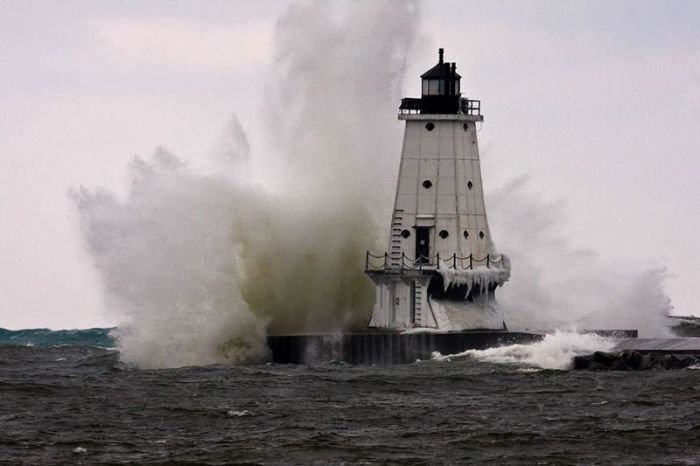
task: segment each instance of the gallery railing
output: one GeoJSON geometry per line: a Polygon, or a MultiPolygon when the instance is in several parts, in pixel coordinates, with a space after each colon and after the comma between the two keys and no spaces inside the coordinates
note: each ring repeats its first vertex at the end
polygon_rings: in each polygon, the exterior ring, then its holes
{"type": "MultiPolygon", "coordinates": [[[[423,103],[421,98],[402,98],[399,110],[399,114],[420,114],[423,109],[423,103]]],[[[481,116],[480,100],[474,100],[463,98],[459,99],[459,109],[463,114],[473,116],[481,116]]]]}
{"type": "Polygon", "coordinates": [[[494,255],[488,254],[483,258],[476,258],[473,254],[463,257],[458,256],[455,254],[442,259],[439,253],[434,256],[419,256],[416,258],[411,258],[404,253],[399,256],[386,253],[382,255],[376,255],[366,252],[365,272],[374,272],[395,273],[402,274],[406,272],[421,272],[424,270],[436,270],[443,268],[458,270],[470,270],[476,267],[485,266],[489,268],[493,266],[498,267],[502,266],[503,258],[501,255],[494,255]]]}

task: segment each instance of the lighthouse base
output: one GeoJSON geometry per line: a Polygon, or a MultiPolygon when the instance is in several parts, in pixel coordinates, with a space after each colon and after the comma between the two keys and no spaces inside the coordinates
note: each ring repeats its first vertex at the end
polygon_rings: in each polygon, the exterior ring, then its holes
{"type": "Polygon", "coordinates": [[[312,363],[344,362],[351,364],[393,364],[410,363],[420,360],[430,359],[432,353],[454,354],[473,349],[481,349],[514,344],[526,344],[541,340],[544,335],[524,332],[489,331],[439,332],[404,333],[377,330],[359,333],[340,334],[286,335],[268,337],[267,342],[271,352],[271,360],[275,363],[312,363]]]}
{"type": "Polygon", "coordinates": [[[471,330],[507,330],[503,315],[495,298],[495,291],[508,277],[510,269],[478,267],[474,269],[456,271],[451,269],[429,270],[400,274],[374,271],[368,273],[376,285],[376,300],[369,328],[399,331],[410,330],[415,328],[428,329],[443,332],[455,332],[471,330]]]}

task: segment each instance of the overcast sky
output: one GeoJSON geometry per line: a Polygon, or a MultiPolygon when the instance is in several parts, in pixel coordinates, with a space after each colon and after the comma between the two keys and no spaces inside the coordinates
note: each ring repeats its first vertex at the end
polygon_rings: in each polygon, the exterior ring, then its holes
{"type": "MultiPolygon", "coordinates": [[[[457,62],[467,97],[481,99],[485,122],[479,135],[486,191],[527,173],[530,189],[544,200],[562,200],[568,214],[564,229],[574,243],[616,260],[642,267],[667,267],[673,275],[666,286],[678,314],[699,314],[700,247],[696,237],[700,229],[700,188],[698,181],[700,86],[700,3],[691,1],[552,1],[427,1],[422,4],[422,30],[406,73],[405,96],[419,95],[419,74],[434,65],[436,47],[446,47],[446,59],[457,62]]],[[[160,144],[179,155],[197,161],[208,154],[231,113],[238,116],[254,144],[264,144],[264,83],[272,60],[274,23],[288,2],[200,1],[49,2],[1,0],[0,5],[0,309],[0,328],[40,327],[67,328],[113,325],[102,309],[99,280],[82,246],[75,210],[66,193],[74,186],[102,186],[120,193],[126,188],[125,167],[135,154],[149,155],[160,144]]]]}

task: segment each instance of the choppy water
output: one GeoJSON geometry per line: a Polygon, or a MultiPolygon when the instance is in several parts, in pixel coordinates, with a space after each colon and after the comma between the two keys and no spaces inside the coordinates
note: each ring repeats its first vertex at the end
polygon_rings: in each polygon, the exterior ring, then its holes
{"type": "Polygon", "coordinates": [[[106,348],[111,348],[115,346],[114,339],[109,335],[112,329],[106,328],[79,329],[69,330],[31,329],[15,330],[11,330],[0,328],[0,346],[11,345],[15,346],[19,345],[45,347],[66,345],[79,346],[90,346],[106,348]]]}
{"type": "Polygon", "coordinates": [[[234,463],[297,464],[377,463],[442,464],[700,464],[700,370],[636,372],[583,372],[536,370],[505,364],[494,364],[467,359],[423,362],[398,366],[290,366],[280,365],[199,367],[161,370],[139,370],[123,366],[114,350],[83,346],[0,346],[0,463],[69,464],[122,463],[145,464],[181,462],[211,464],[234,463]]]}

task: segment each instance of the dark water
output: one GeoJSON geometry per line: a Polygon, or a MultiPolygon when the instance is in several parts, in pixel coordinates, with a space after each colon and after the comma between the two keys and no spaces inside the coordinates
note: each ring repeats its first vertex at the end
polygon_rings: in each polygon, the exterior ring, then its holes
{"type": "Polygon", "coordinates": [[[516,367],[464,360],[448,362],[429,361],[399,366],[216,366],[161,370],[137,370],[123,366],[115,351],[79,346],[48,347],[0,346],[0,462],[4,464],[186,463],[347,464],[700,464],[700,370],[631,372],[525,371],[516,367]]]}

